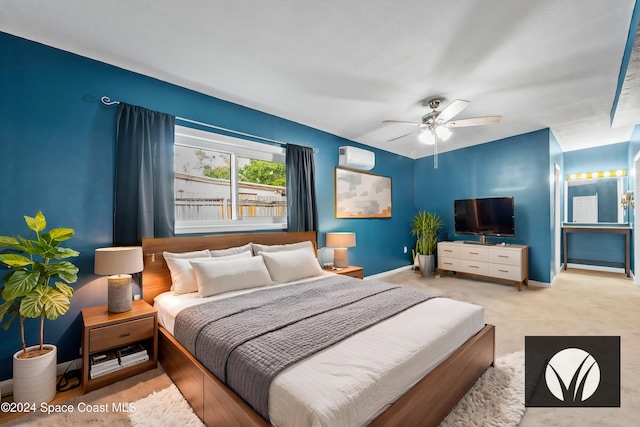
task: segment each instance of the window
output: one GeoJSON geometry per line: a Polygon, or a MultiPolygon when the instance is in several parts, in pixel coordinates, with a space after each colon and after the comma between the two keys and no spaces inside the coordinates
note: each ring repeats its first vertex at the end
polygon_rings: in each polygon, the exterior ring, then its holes
{"type": "Polygon", "coordinates": [[[248,231],[286,228],[286,202],[285,151],[282,147],[249,141],[176,125],[175,144],[175,192],[176,234],[230,231],[248,231]]]}

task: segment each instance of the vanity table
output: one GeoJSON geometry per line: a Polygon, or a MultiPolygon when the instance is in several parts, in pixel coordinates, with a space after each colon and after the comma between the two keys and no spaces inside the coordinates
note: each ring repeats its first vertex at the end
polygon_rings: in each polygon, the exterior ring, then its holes
{"type": "MultiPolygon", "coordinates": [[[[630,277],[630,240],[631,228],[629,224],[629,206],[633,207],[633,197],[632,192],[628,191],[628,182],[626,170],[621,169],[605,171],[576,173],[568,173],[565,185],[565,214],[562,229],[563,251],[563,270],[566,270],[569,262],[606,266],[623,267],[627,276],[630,277]],[[612,259],[607,248],[610,244],[617,245],[617,238],[611,238],[605,235],[624,235],[624,262],[605,261],[601,259],[612,259]],[[569,237],[570,233],[580,233],[592,235],[580,238],[574,237],[574,258],[569,258],[569,249],[571,245],[569,237]],[[615,242],[603,244],[612,240],[615,242]]],[[[620,260],[620,252],[616,251],[615,259],[620,260]]],[[[623,239],[619,238],[621,244],[623,239]]]]}
{"type": "Polygon", "coordinates": [[[567,269],[568,262],[580,262],[584,263],[595,262],[603,265],[620,267],[624,267],[626,276],[630,278],[630,239],[631,227],[627,225],[563,225],[563,253],[564,255],[563,270],[567,269]],[[614,234],[620,234],[624,235],[624,263],[605,261],[588,260],[568,258],[568,233],[614,234]]]}

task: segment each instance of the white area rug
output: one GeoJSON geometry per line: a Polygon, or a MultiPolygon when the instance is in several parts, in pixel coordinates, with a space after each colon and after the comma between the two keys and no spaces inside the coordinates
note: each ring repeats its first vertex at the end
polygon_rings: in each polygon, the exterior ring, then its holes
{"type": "Polygon", "coordinates": [[[133,426],[138,427],[150,426],[159,427],[172,427],[176,426],[195,427],[203,426],[203,424],[195,414],[190,406],[180,393],[174,383],[159,392],[155,392],[146,397],[135,402],[135,412],[129,413],[128,416],[133,426]]]}
{"type": "MultiPolygon", "coordinates": [[[[494,367],[489,368],[441,424],[441,427],[473,427],[505,427],[518,425],[525,411],[524,400],[524,353],[520,351],[497,359],[494,367]]],[[[150,426],[159,427],[187,426],[192,427],[204,426],[173,383],[168,387],[135,402],[135,412],[127,414],[131,422],[136,427],[150,426]]]]}
{"type": "Polygon", "coordinates": [[[440,427],[450,427],[457,426],[500,427],[517,426],[520,422],[525,411],[524,398],[524,352],[519,351],[497,359],[494,367],[490,367],[469,391],[441,424],[440,427]]]}

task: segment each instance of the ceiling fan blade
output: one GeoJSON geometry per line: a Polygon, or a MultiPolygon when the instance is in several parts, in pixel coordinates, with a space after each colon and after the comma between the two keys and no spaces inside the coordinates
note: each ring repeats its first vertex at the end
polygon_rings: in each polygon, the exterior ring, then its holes
{"type": "Polygon", "coordinates": [[[391,142],[405,137],[410,135],[418,131],[414,131],[409,133],[408,133],[392,139],[391,139],[386,142],[391,142]]]}
{"type": "Polygon", "coordinates": [[[470,101],[460,100],[455,100],[440,113],[437,117],[436,122],[439,123],[443,123],[448,121],[457,115],[465,109],[468,105],[470,101]]]}
{"type": "Polygon", "coordinates": [[[487,116],[483,117],[480,117],[465,119],[455,121],[451,121],[442,124],[442,126],[449,127],[465,127],[482,125],[493,124],[497,123],[501,120],[502,116],[487,116]]]}
{"type": "Polygon", "coordinates": [[[419,127],[426,127],[427,125],[420,123],[404,121],[390,120],[384,120],[383,123],[388,124],[399,124],[412,126],[419,127]]]}

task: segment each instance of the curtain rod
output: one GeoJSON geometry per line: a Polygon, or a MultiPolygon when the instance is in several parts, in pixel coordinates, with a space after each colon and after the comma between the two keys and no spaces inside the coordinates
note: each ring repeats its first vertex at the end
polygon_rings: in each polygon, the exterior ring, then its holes
{"type": "MultiPolygon", "coordinates": [[[[260,136],[250,134],[239,131],[205,123],[181,117],[175,116],[176,120],[178,120],[202,126],[214,129],[256,139],[281,145],[286,145],[289,143],[286,142],[275,140],[260,136]]],[[[119,104],[121,103],[118,101],[113,101],[107,96],[101,96],[101,102],[105,105],[109,106],[119,104]]],[[[314,147],[313,150],[314,153],[319,153],[319,148],[314,147]]]]}

